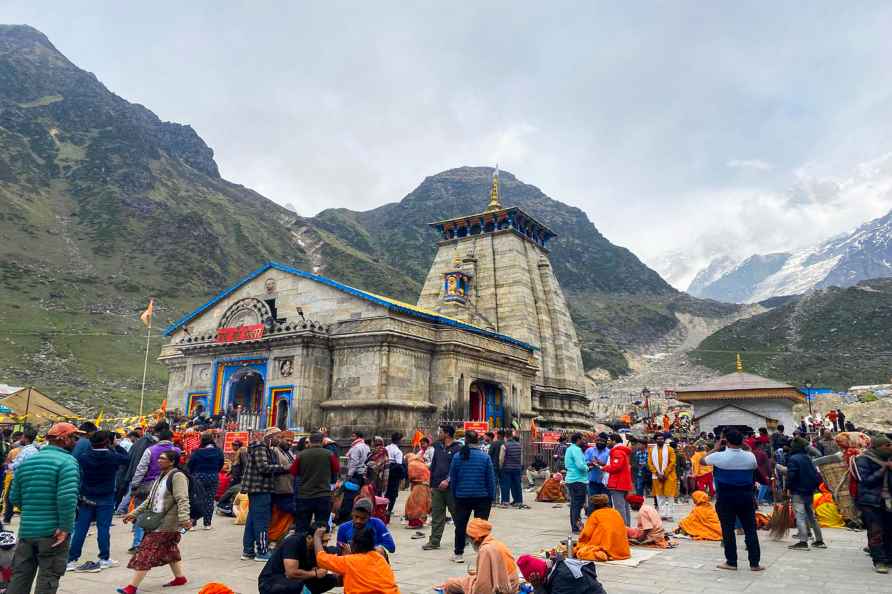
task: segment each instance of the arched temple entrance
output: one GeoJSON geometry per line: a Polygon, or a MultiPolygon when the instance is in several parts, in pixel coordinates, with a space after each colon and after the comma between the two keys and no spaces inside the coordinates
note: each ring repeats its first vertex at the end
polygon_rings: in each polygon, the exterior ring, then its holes
{"type": "Polygon", "coordinates": [[[474,421],[487,421],[491,429],[505,427],[507,415],[505,410],[504,395],[500,386],[495,383],[479,380],[475,380],[471,385],[469,391],[469,420],[474,421]]]}
{"type": "Polygon", "coordinates": [[[241,369],[232,376],[226,402],[228,407],[230,404],[240,406],[242,411],[254,413],[261,413],[263,409],[264,380],[260,373],[252,369],[241,369]]]}

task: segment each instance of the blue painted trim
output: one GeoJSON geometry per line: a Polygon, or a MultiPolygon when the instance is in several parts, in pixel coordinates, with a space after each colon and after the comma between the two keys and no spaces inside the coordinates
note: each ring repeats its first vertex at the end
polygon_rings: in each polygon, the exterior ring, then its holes
{"type": "Polygon", "coordinates": [[[261,275],[272,267],[272,263],[269,262],[260,268],[244,277],[206,303],[190,313],[185,315],[165,328],[163,335],[169,336],[178,329],[193,319],[233,293],[242,286],[261,275]]]}
{"type": "Polygon", "coordinates": [[[274,262],[267,262],[264,266],[243,278],[235,284],[189,314],[184,316],[166,328],[164,332],[164,336],[169,336],[178,329],[209,309],[217,303],[227,297],[247,283],[272,269],[315,281],[396,312],[402,313],[423,320],[456,328],[511,344],[532,352],[539,348],[506,335],[484,329],[434,314],[429,314],[396,304],[369,293],[343,284],[328,278],[307,272],[282,264],[274,262]]]}

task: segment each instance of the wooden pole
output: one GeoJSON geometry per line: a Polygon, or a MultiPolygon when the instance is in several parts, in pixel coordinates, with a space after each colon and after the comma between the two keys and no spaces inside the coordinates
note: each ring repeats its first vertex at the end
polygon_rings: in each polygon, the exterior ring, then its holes
{"type": "Polygon", "coordinates": [[[149,355],[150,342],[151,332],[152,316],[149,316],[149,319],[147,333],[147,337],[143,375],[142,380],[139,408],[139,416],[143,417],[144,399],[145,388],[147,372],[147,367],[149,355]]]}

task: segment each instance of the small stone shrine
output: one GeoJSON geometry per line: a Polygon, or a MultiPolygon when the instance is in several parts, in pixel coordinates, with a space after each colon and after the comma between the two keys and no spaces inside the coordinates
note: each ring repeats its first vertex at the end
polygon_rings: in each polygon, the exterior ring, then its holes
{"type": "Polygon", "coordinates": [[[735,372],[710,380],[698,385],[679,387],[676,391],[675,399],[693,405],[693,421],[698,424],[701,431],[712,432],[720,428],[735,428],[746,431],[754,431],[763,426],[773,431],[780,424],[789,430],[796,426],[793,414],[793,406],[804,401],[804,395],[796,388],[778,381],[744,372],[742,360],[738,354],[735,372]]]}
{"type": "Polygon", "coordinates": [[[434,427],[439,421],[486,421],[490,427],[529,427],[533,418],[542,427],[581,429],[590,426],[579,345],[568,310],[547,258],[546,244],[555,234],[517,208],[501,208],[496,171],[489,207],[481,214],[432,224],[444,235],[417,306],[350,287],[337,281],[278,263],[267,263],[166,329],[169,339],[158,358],[169,368],[168,408],[222,414],[237,413],[241,426],[256,429],[273,425],[305,432],[325,425],[334,436],[343,437],[358,429],[369,435],[434,427]]]}

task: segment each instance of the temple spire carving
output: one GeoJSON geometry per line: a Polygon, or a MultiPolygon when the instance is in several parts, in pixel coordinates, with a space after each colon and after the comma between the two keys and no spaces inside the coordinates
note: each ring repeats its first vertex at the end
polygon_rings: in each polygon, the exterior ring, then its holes
{"type": "Polygon", "coordinates": [[[499,168],[497,163],[493,173],[490,196],[490,201],[485,211],[485,212],[489,212],[501,210],[502,206],[500,200],[499,175],[499,168]]]}

